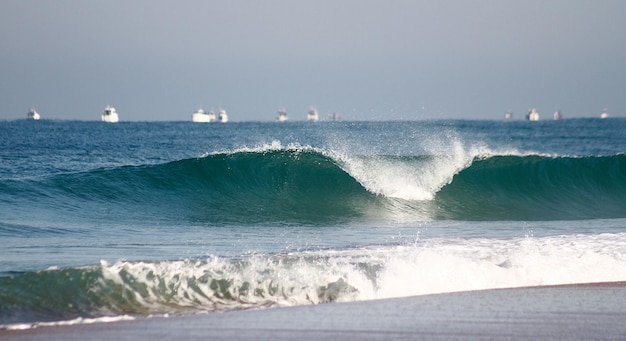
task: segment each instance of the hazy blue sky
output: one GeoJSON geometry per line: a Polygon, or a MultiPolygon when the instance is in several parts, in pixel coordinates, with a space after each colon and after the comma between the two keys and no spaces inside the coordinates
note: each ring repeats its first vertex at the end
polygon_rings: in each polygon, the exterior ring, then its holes
{"type": "Polygon", "coordinates": [[[184,1],[140,0],[135,1],[1,0],[0,5],[0,119],[25,118],[29,107],[35,106],[44,118],[97,120],[107,104],[117,107],[121,120],[189,120],[194,109],[227,109],[233,121],[274,121],[278,107],[285,107],[291,120],[304,120],[311,104],[317,107],[323,119],[331,112],[339,112],[343,118],[357,120],[450,118],[501,119],[510,108],[520,120],[531,107],[536,107],[545,120],[560,108],[566,117],[598,117],[604,107],[614,116],[626,116],[626,0],[505,1],[327,0],[301,1],[184,1]]]}

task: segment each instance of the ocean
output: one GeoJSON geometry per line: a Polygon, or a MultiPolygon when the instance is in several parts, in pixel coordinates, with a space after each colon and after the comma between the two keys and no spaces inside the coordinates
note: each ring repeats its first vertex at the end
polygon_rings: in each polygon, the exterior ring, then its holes
{"type": "Polygon", "coordinates": [[[462,291],[626,280],[626,118],[529,121],[452,120],[377,122],[238,122],[201,124],[188,122],[123,122],[117,123],[41,120],[0,121],[0,329],[29,329],[38,326],[120,320],[159,315],[182,315],[390,298],[462,291]]]}

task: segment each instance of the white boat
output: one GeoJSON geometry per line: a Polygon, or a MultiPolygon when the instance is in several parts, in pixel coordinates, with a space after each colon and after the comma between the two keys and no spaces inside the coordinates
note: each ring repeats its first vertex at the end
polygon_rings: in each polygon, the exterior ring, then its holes
{"type": "Polygon", "coordinates": [[[279,122],[284,122],[288,120],[288,117],[285,109],[283,108],[278,111],[278,115],[276,119],[279,122]]]}
{"type": "Polygon", "coordinates": [[[202,109],[197,109],[192,115],[192,122],[199,122],[203,123],[212,122],[216,121],[216,117],[214,112],[212,111],[206,112],[202,109]]]}
{"type": "Polygon", "coordinates": [[[228,116],[226,111],[222,109],[219,112],[219,121],[223,123],[229,122],[228,121],[228,116]]]}
{"type": "Polygon", "coordinates": [[[526,117],[528,121],[538,121],[539,119],[539,114],[535,108],[534,108],[530,110],[526,117]]]}
{"type": "Polygon", "coordinates": [[[511,111],[507,111],[505,114],[505,119],[507,120],[511,120],[513,117],[513,113],[511,111]]]}
{"type": "Polygon", "coordinates": [[[554,114],[554,120],[561,120],[563,117],[562,112],[561,114],[560,110],[557,110],[554,114]]]}
{"type": "Polygon", "coordinates": [[[110,106],[107,106],[104,110],[100,119],[104,122],[112,123],[116,123],[119,121],[119,117],[117,113],[115,108],[110,106]]]}
{"type": "Polygon", "coordinates": [[[600,116],[601,119],[605,119],[609,117],[609,115],[607,111],[607,109],[604,109],[600,116]]]}
{"type": "Polygon", "coordinates": [[[307,121],[312,122],[316,122],[319,120],[319,116],[317,111],[316,108],[311,108],[308,113],[307,116],[307,121]]]}
{"type": "Polygon", "coordinates": [[[27,114],[27,119],[30,120],[39,120],[40,118],[40,114],[33,108],[31,108],[27,114]]]}

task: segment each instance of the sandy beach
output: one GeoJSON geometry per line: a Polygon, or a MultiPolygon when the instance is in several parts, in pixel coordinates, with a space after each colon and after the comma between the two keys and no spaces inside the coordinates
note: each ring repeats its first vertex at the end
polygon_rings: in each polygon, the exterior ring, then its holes
{"type": "Polygon", "coordinates": [[[489,339],[501,339],[626,340],[626,282],[487,290],[347,303],[336,303],[286,308],[275,308],[182,316],[140,318],[130,321],[63,326],[41,327],[25,330],[0,330],[0,337],[4,340],[77,340],[93,339],[138,340],[200,339],[223,340],[317,340],[322,339],[351,340],[456,339],[478,340],[489,339]]]}

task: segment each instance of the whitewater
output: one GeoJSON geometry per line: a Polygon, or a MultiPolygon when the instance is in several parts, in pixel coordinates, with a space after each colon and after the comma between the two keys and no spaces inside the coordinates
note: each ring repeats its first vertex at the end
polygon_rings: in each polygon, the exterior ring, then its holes
{"type": "Polygon", "coordinates": [[[445,121],[403,122],[318,122],[198,124],[183,122],[131,122],[114,125],[72,121],[0,121],[0,328],[20,329],[53,324],[94,322],[160,314],[191,314],[231,310],[356,301],[473,290],[626,280],[626,119],[613,118],[608,120],[578,119],[545,122],[445,121]]]}

